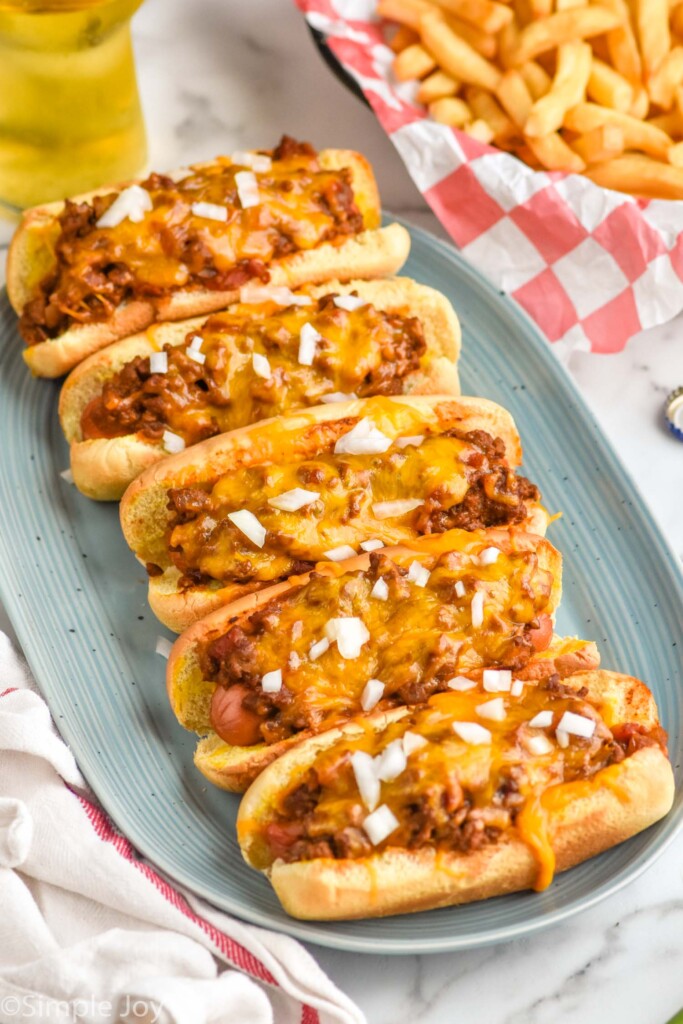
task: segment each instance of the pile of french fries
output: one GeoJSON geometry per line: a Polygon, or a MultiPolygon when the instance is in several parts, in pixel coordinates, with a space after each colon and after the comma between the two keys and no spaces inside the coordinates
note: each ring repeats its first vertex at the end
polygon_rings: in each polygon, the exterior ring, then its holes
{"type": "Polygon", "coordinates": [[[378,0],[378,13],[396,25],[388,42],[396,54],[393,71],[399,81],[420,80],[416,99],[427,107],[432,118],[518,156],[532,168],[582,173],[601,186],[643,197],[683,199],[683,0],[411,0],[378,0]]]}

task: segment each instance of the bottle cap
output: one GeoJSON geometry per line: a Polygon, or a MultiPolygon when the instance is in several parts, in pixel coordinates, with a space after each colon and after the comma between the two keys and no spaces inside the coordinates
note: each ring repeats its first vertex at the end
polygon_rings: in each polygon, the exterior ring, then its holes
{"type": "Polygon", "coordinates": [[[665,417],[669,428],[671,432],[678,440],[683,441],[683,387],[678,387],[668,395],[665,405],[665,417]]]}

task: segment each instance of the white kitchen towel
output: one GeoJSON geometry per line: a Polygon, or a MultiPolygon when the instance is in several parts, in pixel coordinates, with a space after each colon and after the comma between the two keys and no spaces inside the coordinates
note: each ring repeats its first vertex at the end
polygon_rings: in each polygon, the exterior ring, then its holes
{"type": "Polygon", "coordinates": [[[28,1020],[110,1024],[364,1024],[364,1015],[334,986],[307,951],[293,939],[236,921],[167,881],[119,833],[88,790],[71,753],[56,732],[47,707],[5,635],[0,632],[0,1022],[7,1024],[28,1020]]]}

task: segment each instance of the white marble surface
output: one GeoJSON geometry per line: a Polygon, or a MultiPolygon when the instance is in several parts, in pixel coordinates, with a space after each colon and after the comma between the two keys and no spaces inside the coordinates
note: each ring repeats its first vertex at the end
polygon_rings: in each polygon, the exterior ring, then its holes
{"type": "MultiPolygon", "coordinates": [[[[584,1024],[664,1024],[683,1004],[683,839],[679,839],[651,870],[620,894],[564,925],[527,940],[470,953],[394,958],[361,956],[310,947],[330,976],[364,1009],[371,1024],[549,1024],[567,1020],[584,1024]]],[[[443,235],[372,115],[342,89],[317,56],[300,16],[289,0],[148,0],[135,19],[135,38],[143,100],[149,132],[151,165],[161,169],[249,145],[269,145],[283,131],[322,145],[358,147],[372,160],[386,206],[443,235]]],[[[669,436],[662,426],[662,404],[668,389],[683,383],[683,317],[631,340],[625,351],[615,356],[573,355],[571,368],[582,391],[650,505],[677,557],[683,557],[683,447],[669,436]]]]}

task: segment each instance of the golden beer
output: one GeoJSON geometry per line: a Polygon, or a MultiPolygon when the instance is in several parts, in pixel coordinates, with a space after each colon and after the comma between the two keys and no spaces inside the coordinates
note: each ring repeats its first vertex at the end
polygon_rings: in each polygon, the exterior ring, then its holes
{"type": "Polygon", "coordinates": [[[130,18],[143,0],[0,0],[0,203],[19,209],[85,191],[104,183],[130,177],[141,170],[146,160],[146,141],[139,100],[130,34],[130,18]]]}

